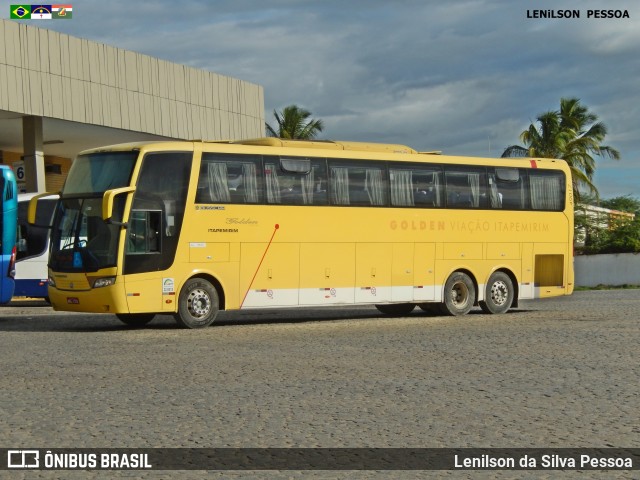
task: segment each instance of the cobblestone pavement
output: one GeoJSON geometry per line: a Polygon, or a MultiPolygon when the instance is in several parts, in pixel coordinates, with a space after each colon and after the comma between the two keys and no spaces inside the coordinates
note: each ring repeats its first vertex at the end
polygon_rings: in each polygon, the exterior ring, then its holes
{"type": "MultiPolygon", "coordinates": [[[[66,314],[36,303],[18,301],[0,308],[0,446],[5,448],[170,447],[640,447],[640,365],[638,357],[640,338],[640,290],[580,291],[572,296],[526,303],[506,315],[492,316],[475,313],[459,318],[429,316],[418,310],[403,318],[385,318],[372,307],[224,313],[213,327],[194,331],[178,329],[171,317],[158,317],[144,329],[127,328],[113,316],[66,314]]],[[[559,471],[476,472],[2,472],[4,478],[436,478],[557,478],[559,471]]],[[[628,472],[564,472],[564,478],[639,478],[640,471],[628,472]]]]}

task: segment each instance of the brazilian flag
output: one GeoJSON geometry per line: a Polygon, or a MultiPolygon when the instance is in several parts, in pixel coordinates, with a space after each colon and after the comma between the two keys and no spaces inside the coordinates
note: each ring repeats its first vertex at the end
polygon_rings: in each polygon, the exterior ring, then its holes
{"type": "Polygon", "coordinates": [[[31,19],[31,5],[10,5],[10,19],[31,19]]]}

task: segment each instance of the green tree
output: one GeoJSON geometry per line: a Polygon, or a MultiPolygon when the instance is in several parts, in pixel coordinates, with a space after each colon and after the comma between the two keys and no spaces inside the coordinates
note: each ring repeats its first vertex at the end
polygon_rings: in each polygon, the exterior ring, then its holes
{"type": "Polygon", "coordinates": [[[309,119],[311,113],[307,110],[296,105],[289,105],[280,112],[274,110],[274,116],[278,126],[274,128],[267,123],[266,129],[269,136],[285,139],[293,139],[310,140],[315,138],[323,130],[324,126],[322,120],[316,119],[309,119]]]}
{"type": "Polygon", "coordinates": [[[640,219],[637,215],[633,221],[617,221],[613,228],[607,232],[608,240],[607,244],[602,253],[636,253],[640,252],[640,219]]]}
{"type": "Polygon", "coordinates": [[[636,216],[640,216],[640,199],[632,197],[631,195],[626,195],[600,201],[600,206],[607,208],[635,214],[636,216]]]}
{"type": "Polygon", "coordinates": [[[576,199],[580,199],[580,186],[597,195],[598,191],[592,181],[595,170],[595,157],[606,157],[617,160],[621,157],[619,151],[609,146],[602,144],[607,134],[607,127],[576,98],[561,98],[559,110],[545,112],[537,117],[536,121],[520,134],[520,139],[524,146],[514,145],[507,147],[501,157],[539,157],[564,159],[568,164],[572,173],[574,194],[576,199]]]}

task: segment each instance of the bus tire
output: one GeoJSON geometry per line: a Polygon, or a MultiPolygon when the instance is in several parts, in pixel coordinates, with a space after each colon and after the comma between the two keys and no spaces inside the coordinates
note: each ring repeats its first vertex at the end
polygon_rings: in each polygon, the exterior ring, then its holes
{"type": "Polygon", "coordinates": [[[140,327],[144,326],[152,320],[155,316],[155,314],[147,313],[141,314],[116,314],[117,318],[124,323],[129,326],[134,327],[140,327]]]}
{"type": "Polygon", "coordinates": [[[192,278],[186,282],[181,291],[178,300],[178,312],[173,316],[181,327],[193,329],[207,327],[213,323],[219,311],[219,301],[218,294],[214,286],[208,280],[201,278],[192,278]]]}
{"type": "Polygon", "coordinates": [[[512,280],[506,273],[498,271],[493,273],[490,277],[485,289],[485,300],[480,302],[480,307],[485,313],[492,314],[501,314],[506,312],[511,308],[515,293],[512,280]]]}
{"type": "Polygon", "coordinates": [[[473,282],[467,274],[457,271],[452,274],[448,279],[444,288],[444,301],[441,305],[441,310],[444,315],[458,316],[467,314],[473,306],[476,300],[476,290],[473,282]]]}
{"type": "Polygon", "coordinates": [[[415,307],[415,304],[407,303],[400,303],[396,304],[378,304],[374,306],[382,313],[386,315],[399,316],[407,315],[413,311],[415,307]]]}

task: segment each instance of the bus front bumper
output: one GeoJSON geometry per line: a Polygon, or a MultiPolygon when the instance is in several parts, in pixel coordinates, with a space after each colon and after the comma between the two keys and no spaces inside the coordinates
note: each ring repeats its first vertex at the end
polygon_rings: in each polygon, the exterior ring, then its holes
{"type": "Polygon", "coordinates": [[[128,308],[124,291],[121,285],[115,284],[115,285],[87,290],[65,290],[59,289],[50,285],[48,290],[50,301],[55,311],[65,311],[95,313],[128,313],[128,308]]]}

